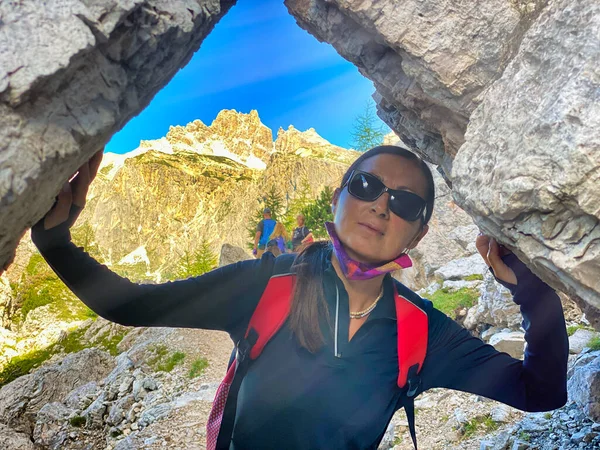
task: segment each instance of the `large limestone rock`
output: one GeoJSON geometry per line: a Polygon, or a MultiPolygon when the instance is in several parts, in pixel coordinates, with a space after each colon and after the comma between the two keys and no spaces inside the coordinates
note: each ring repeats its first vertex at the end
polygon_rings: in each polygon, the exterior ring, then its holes
{"type": "Polygon", "coordinates": [[[509,291],[497,282],[491,273],[487,272],[484,277],[484,281],[480,289],[480,296],[477,305],[470,308],[464,323],[465,328],[472,330],[479,325],[485,324],[501,328],[518,329],[522,320],[519,306],[513,302],[513,298],[509,291]]]}
{"type": "Polygon", "coordinates": [[[1,2],[2,31],[0,38],[0,177],[0,271],[8,265],[19,240],[26,228],[36,222],[50,207],[63,182],[86,160],[103,147],[113,134],[147,105],[152,98],[189,59],[222,15],[234,4],[236,0],[186,0],[171,2],[156,0],[62,1],[40,2],[32,0],[1,2]]]}
{"type": "Polygon", "coordinates": [[[226,243],[222,245],[220,254],[219,259],[219,268],[228,265],[233,264],[237,262],[247,260],[252,258],[247,251],[240,247],[234,246],[226,243]]]}
{"type": "MultiPolygon", "coordinates": [[[[551,285],[562,290],[585,306],[600,308],[600,119],[600,69],[597,63],[600,59],[600,4],[595,1],[578,1],[559,0],[551,2],[525,36],[517,55],[507,67],[502,76],[486,93],[483,102],[471,117],[464,144],[454,161],[453,186],[455,200],[468,211],[483,230],[497,237],[551,285]]],[[[588,319],[598,322],[598,318],[588,313],[588,319]]]]}
{"type": "Polygon", "coordinates": [[[502,72],[518,48],[522,35],[545,1],[526,1],[490,0],[480,3],[474,8],[472,3],[447,0],[406,1],[380,0],[286,0],[285,4],[300,26],[320,40],[332,44],[339,54],[356,65],[362,74],[374,82],[378,94],[376,98],[380,115],[404,142],[436,164],[441,164],[449,175],[452,160],[464,139],[464,133],[470,115],[481,100],[481,94],[502,72]]]}
{"type": "Polygon", "coordinates": [[[600,422],[600,356],[597,356],[594,360],[586,364],[577,367],[572,376],[568,382],[568,387],[569,399],[576,402],[579,407],[583,409],[584,413],[589,417],[596,422],[600,422]]]}
{"type": "Polygon", "coordinates": [[[6,449],[17,450],[36,450],[34,445],[26,434],[17,432],[13,430],[5,425],[0,423],[0,448],[6,449]]]}
{"type": "Polygon", "coordinates": [[[489,340],[489,344],[495,347],[498,351],[507,353],[514,358],[520,359],[523,357],[525,344],[524,333],[519,331],[504,330],[493,335],[489,340]]]}
{"type": "MultiPolygon", "coordinates": [[[[435,278],[435,272],[443,266],[458,258],[468,257],[476,253],[475,242],[478,230],[470,216],[457,206],[452,197],[451,191],[438,171],[434,167],[430,167],[433,175],[436,193],[434,210],[429,225],[429,231],[416,248],[410,251],[410,256],[413,262],[413,267],[396,272],[394,276],[406,285],[415,290],[423,288],[431,284],[435,278]]],[[[388,145],[395,145],[406,147],[403,143],[388,138],[388,145]]]]}
{"type": "Polygon", "coordinates": [[[0,422],[10,427],[16,431],[32,435],[35,424],[37,413],[48,403],[60,401],[74,388],[92,381],[99,381],[106,377],[114,366],[114,360],[108,353],[95,349],[87,349],[78,353],[69,355],[57,364],[42,367],[33,373],[18,378],[0,389],[0,422]]]}

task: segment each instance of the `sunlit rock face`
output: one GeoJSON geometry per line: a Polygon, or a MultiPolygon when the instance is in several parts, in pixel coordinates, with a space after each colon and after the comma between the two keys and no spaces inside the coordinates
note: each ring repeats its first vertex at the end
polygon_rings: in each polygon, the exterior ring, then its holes
{"type": "Polygon", "coordinates": [[[146,106],[153,97],[191,57],[219,19],[234,4],[235,0],[187,0],[172,2],[153,0],[110,0],[102,2],[83,2],[76,0],[41,3],[35,0],[25,0],[18,2],[1,2],[2,32],[0,36],[0,192],[0,269],[6,267],[12,258],[20,236],[49,209],[63,182],[86,160],[103,147],[113,134],[146,106]]]}
{"type": "Polygon", "coordinates": [[[481,228],[493,234],[516,251],[518,255],[529,263],[534,271],[571,296],[583,300],[582,304],[600,309],[600,141],[600,5],[596,2],[578,2],[558,1],[550,3],[525,36],[518,53],[508,66],[503,75],[487,92],[483,102],[471,117],[465,141],[454,162],[453,181],[455,200],[470,213],[481,228]]]}
{"type": "Polygon", "coordinates": [[[285,0],[297,23],[318,39],[332,44],[339,54],[355,64],[363,75],[374,81],[379,115],[407,145],[430,161],[440,165],[458,205],[467,211],[482,230],[496,237],[526,261],[546,282],[578,299],[590,316],[600,308],[600,201],[600,74],[597,63],[600,59],[600,6],[597,1],[523,1],[491,0],[475,4],[454,1],[330,0],[285,0]]]}
{"type": "Polygon", "coordinates": [[[256,110],[246,114],[225,110],[208,126],[197,120],[183,126],[172,127],[165,138],[141,142],[140,147],[124,155],[106,154],[95,181],[91,186],[86,207],[77,223],[77,227],[87,227],[86,232],[98,246],[102,261],[112,265],[141,265],[153,280],[173,278],[173,272],[186,252],[193,253],[201,241],[208,241],[215,252],[225,243],[245,249],[252,240],[249,232],[263,196],[273,189],[286,205],[302,194],[315,198],[325,186],[336,187],[348,166],[358,157],[359,153],[330,144],[312,129],[302,132],[291,126],[286,130],[279,130],[275,142],[271,130],[262,124],[256,110]]]}
{"type": "Polygon", "coordinates": [[[476,4],[446,0],[407,1],[381,0],[285,0],[286,5],[300,26],[320,40],[332,44],[339,54],[356,65],[362,74],[373,81],[376,88],[380,115],[404,142],[436,164],[441,164],[449,174],[452,160],[464,140],[464,134],[470,115],[481,100],[481,93],[500,75],[516,51],[523,33],[544,2],[530,1],[489,0],[476,4]]]}

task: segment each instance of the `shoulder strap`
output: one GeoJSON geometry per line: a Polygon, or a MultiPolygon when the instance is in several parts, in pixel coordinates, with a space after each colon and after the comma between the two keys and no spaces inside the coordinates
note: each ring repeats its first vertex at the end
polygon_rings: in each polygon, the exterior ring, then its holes
{"type": "Polygon", "coordinates": [[[401,388],[407,387],[404,405],[411,437],[415,450],[417,450],[414,407],[414,397],[420,386],[420,379],[418,375],[422,367],[426,355],[428,340],[428,315],[421,307],[423,303],[413,298],[412,291],[405,292],[407,297],[399,294],[399,288],[406,291],[405,286],[394,283],[395,303],[396,307],[398,339],[397,345],[399,370],[398,385],[401,388]],[[407,299],[410,294],[411,300],[407,299]]]}
{"type": "Polygon", "coordinates": [[[245,336],[246,340],[253,333],[256,337],[256,341],[252,347],[249,355],[252,360],[256,359],[261,353],[264,347],[277,332],[286,320],[289,314],[291,305],[291,296],[293,291],[295,276],[291,274],[284,274],[282,275],[275,275],[270,279],[252,316],[245,336]]]}
{"type": "Polygon", "coordinates": [[[419,379],[416,376],[421,370],[426,354],[428,339],[428,317],[425,311],[405,297],[399,294],[396,286],[394,283],[396,312],[397,318],[397,341],[399,372],[397,383],[400,388],[404,388],[408,383],[408,390],[407,394],[411,396],[415,394],[419,385],[414,383],[419,379]]]}

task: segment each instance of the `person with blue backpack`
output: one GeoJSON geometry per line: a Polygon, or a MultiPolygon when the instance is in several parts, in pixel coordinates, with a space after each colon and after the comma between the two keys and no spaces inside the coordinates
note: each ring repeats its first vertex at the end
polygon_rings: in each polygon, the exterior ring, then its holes
{"type": "Polygon", "coordinates": [[[271,209],[267,207],[263,211],[263,218],[257,225],[257,227],[254,241],[253,254],[257,259],[261,257],[264,252],[265,252],[266,246],[275,227],[277,222],[271,217],[271,209]]]}
{"type": "Polygon", "coordinates": [[[412,152],[395,146],[379,146],[364,153],[348,168],[332,198],[333,222],[325,225],[331,239],[306,246],[301,253],[275,257],[268,251],[260,259],[242,261],[191,279],[154,285],[132,283],[109,270],[71,243],[69,230],[84,205],[88,187],[97,170],[99,156],[94,157],[61,192],[54,207],[32,230],[32,237],[47,262],[74,293],[98,315],[123,325],[201,328],[228,331],[236,347],[226,376],[217,393],[207,425],[207,449],[376,449],[394,413],[404,407],[415,447],[414,397],[431,388],[449,388],[484,396],[526,411],[548,411],[565,405],[568,341],[560,299],[550,287],[531,272],[518,258],[487,236],[478,236],[476,246],[498,282],[508,288],[522,311],[526,345],[524,360],[515,359],[478,339],[423,298],[391,277],[391,272],[411,265],[409,253],[427,233],[435,198],[433,178],[428,166],[412,152]]]}

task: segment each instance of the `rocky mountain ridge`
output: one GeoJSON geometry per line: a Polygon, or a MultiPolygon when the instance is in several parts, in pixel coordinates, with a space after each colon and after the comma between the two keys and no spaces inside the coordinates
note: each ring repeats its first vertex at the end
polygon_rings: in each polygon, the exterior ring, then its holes
{"type": "Polygon", "coordinates": [[[109,264],[118,264],[136,261],[145,263],[147,272],[156,274],[150,277],[158,280],[174,270],[176,264],[185,252],[193,252],[201,241],[209,241],[216,253],[224,243],[246,248],[250,240],[248,230],[265,194],[271,190],[277,192],[289,206],[301,193],[301,186],[309,190],[301,194],[315,197],[326,186],[335,187],[348,165],[358,156],[357,152],[334,146],[321,137],[312,129],[302,132],[290,126],[288,130],[279,130],[274,142],[270,129],[261,123],[256,110],[246,114],[225,110],[208,127],[198,120],[183,126],[171,127],[166,137],[151,141],[142,141],[137,149],[123,155],[107,155],[90,190],[87,205],[79,220],[79,224],[88,224],[105,262],[109,264]]]}

